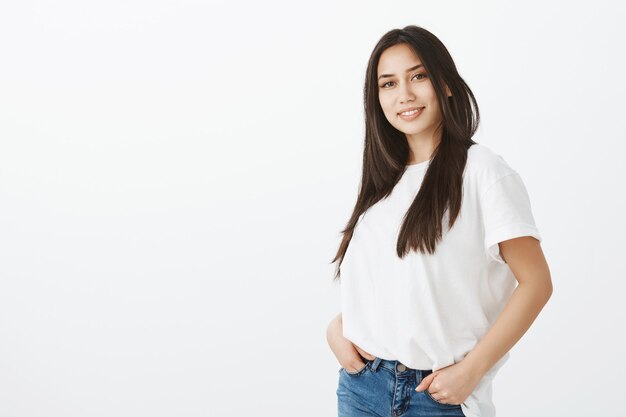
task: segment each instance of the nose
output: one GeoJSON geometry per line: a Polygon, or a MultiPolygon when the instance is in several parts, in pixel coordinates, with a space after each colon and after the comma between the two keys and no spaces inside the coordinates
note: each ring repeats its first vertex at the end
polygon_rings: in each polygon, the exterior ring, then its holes
{"type": "Polygon", "coordinates": [[[405,103],[409,101],[413,101],[415,99],[415,95],[408,84],[403,84],[400,88],[400,101],[401,103],[405,103]]]}

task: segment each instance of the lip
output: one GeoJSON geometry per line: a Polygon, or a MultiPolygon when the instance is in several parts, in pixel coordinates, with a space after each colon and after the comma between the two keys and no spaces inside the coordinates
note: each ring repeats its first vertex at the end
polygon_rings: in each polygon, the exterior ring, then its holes
{"type": "Polygon", "coordinates": [[[404,120],[408,121],[413,120],[423,113],[424,107],[412,107],[401,110],[402,111],[398,113],[398,116],[404,120]],[[415,110],[418,109],[420,110],[418,112],[414,114],[409,116],[405,116],[400,113],[413,110],[415,110]]]}

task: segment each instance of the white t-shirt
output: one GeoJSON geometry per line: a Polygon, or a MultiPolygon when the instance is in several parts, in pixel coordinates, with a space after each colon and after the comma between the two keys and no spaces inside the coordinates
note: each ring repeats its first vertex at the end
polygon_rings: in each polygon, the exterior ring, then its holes
{"type": "MultiPolygon", "coordinates": [[[[520,175],[510,167],[503,158],[482,144],[475,144],[469,147],[464,175],[462,205],[459,216],[450,230],[447,224],[448,211],[444,216],[442,240],[437,243],[436,251],[433,255],[417,253],[413,249],[401,260],[396,253],[397,238],[403,217],[417,194],[430,161],[409,165],[389,196],[370,207],[359,219],[341,266],[341,295],[343,335],[368,353],[383,359],[398,360],[411,368],[434,371],[461,361],[492,326],[517,285],[517,280],[499,253],[498,242],[522,236],[530,236],[542,240],[533,218],[529,197],[520,175]]],[[[461,406],[466,417],[494,417],[495,411],[491,396],[492,380],[498,369],[509,359],[507,352],[487,373],[461,406]]]]}

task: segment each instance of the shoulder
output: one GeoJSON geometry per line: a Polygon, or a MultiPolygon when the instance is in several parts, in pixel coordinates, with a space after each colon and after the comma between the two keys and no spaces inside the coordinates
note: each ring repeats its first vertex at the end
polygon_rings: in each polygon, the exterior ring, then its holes
{"type": "Polygon", "coordinates": [[[468,149],[467,160],[465,171],[468,177],[477,183],[478,188],[484,189],[495,183],[501,179],[510,175],[516,175],[518,174],[499,153],[480,143],[476,143],[468,149]]]}

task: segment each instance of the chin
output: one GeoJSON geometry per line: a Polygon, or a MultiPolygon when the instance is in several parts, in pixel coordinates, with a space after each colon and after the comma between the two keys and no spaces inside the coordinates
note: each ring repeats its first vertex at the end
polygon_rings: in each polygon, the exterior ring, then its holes
{"type": "Polygon", "coordinates": [[[405,134],[410,135],[417,135],[423,132],[424,130],[423,128],[415,129],[398,128],[398,130],[405,134]]]}

